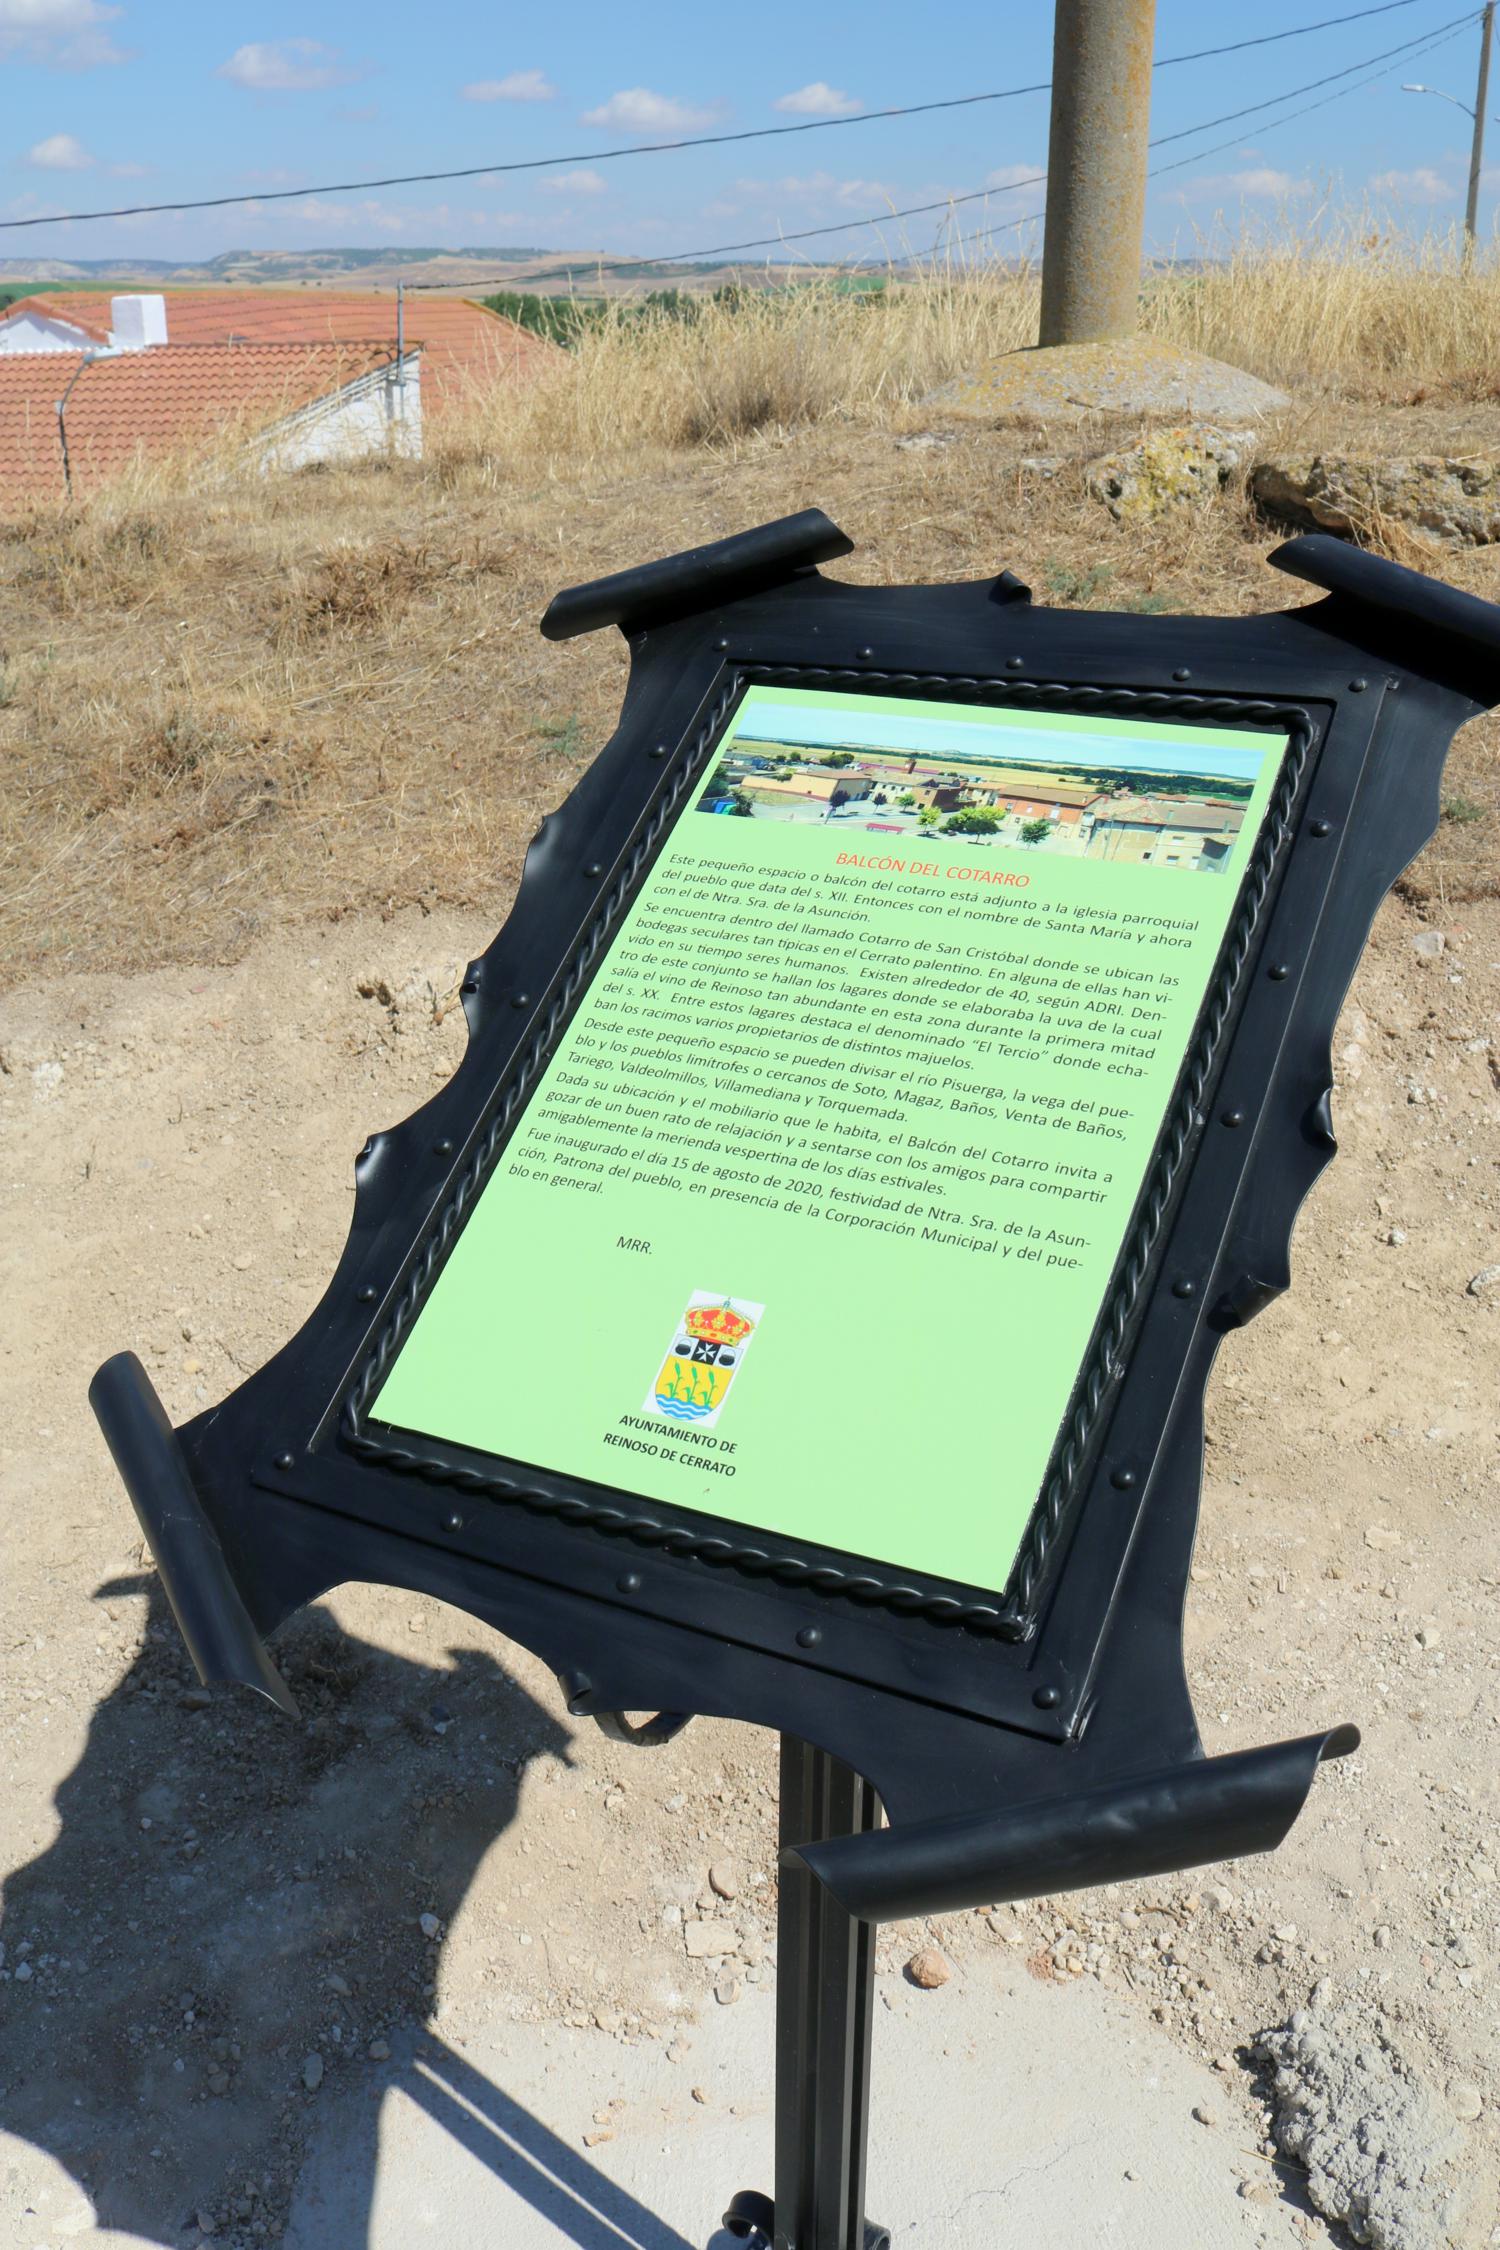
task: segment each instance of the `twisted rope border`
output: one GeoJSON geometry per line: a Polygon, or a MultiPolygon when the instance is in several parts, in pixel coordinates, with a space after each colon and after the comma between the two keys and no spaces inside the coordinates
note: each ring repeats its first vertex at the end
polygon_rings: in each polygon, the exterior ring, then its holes
{"type": "Polygon", "coordinates": [[[963,676],[762,663],[738,668],[725,682],[602,901],[532,1037],[496,1091],[493,1109],[354,1379],[341,1416],[340,1440],[363,1459],[450,1489],[516,1504],[535,1514],[708,1564],[997,1638],[1021,1639],[1033,1624],[1036,1598],[1115,1378],[1179,1176],[1200,1121],[1200,1108],[1278,862],[1291,834],[1292,817],[1316,732],[1303,707],[1265,699],[963,676]],[[1286,731],[1288,748],[1186,1063],[1039,1497],[1001,1602],[969,1599],[724,1536],[619,1500],[551,1490],[497,1469],[483,1469],[367,1433],[362,1418],[532,1086],[549,1059],[603,948],[718,737],[725,716],[745,686],[760,682],[922,694],[925,698],[1203,721],[1247,721],[1286,731]]]}

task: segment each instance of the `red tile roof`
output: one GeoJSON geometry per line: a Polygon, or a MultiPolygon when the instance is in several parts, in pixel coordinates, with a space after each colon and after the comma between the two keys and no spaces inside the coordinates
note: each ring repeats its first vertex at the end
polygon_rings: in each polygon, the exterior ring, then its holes
{"type": "Polygon", "coordinates": [[[66,412],[67,439],[75,490],[84,490],[129,466],[138,455],[149,458],[237,425],[245,414],[261,429],[394,358],[389,344],[169,345],[82,363],[82,356],[60,353],[0,354],[0,507],[63,494],[64,486],[56,406],[76,373],[66,412]]]}
{"type": "MultiPolygon", "coordinates": [[[[263,287],[165,291],[168,344],[368,342],[395,343],[396,307],[394,292],[346,294],[318,290],[274,291],[263,287]]],[[[528,377],[559,361],[558,347],[468,300],[423,295],[405,300],[405,337],[408,348],[422,347],[424,411],[439,410],[500,371],[528,377]]],[[[105,343],[109,332],[111,293],[59,290],[15,301],[0,316],[0,326],[20,312],[77,325],[94,343],[105,343]]]]}

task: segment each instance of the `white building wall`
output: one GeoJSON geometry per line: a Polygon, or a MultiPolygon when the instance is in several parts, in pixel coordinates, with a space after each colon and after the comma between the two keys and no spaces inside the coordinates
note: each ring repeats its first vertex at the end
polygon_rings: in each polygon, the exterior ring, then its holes
{"type": "Polygon", "coordinates": [[[99,348],[83,331],[64,322],[28,312],[9,318],[0,315],[0,353],[77,353],[82,350],[99,348]]]}
{"type": "Polygon", "coordinates": [[[168,340],[165,298],[159,293],[114,296],[111,300],[111,327],[106,348],[67,320],[64,298],[59,300],[57,313],[41,313],[31,310],[8,317],[0,311],[0,351],[6,354],[92,350],[99,356],[111,356],[166,344],[168,340]]]}
{"type": "Polygon", "coordinates": [[[423,447],[419,355],[411,351],[399,365],[377,370],[344,387],[340,392],[296,412],[257,442],[263,470],[293,470],[321,462],[341,462],[390,452],[402,457],[421,458],[423,447]]]}

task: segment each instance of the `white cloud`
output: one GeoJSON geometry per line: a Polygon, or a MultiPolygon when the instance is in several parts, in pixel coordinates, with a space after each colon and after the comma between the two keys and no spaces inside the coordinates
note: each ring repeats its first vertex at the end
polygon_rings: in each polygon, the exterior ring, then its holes
{"type": "Polygon", "coordinates": [[[365,74],[366,66],[345,64],[338,51],[319,41],[301,36],[276,41],[247,43],[238,48],[216,74],[248,90],[259,92],[316,91],[352,82],[365,74]]]}
{"type": "Polygon", "coordinates": [[[1230,173],[1200,176],[1167,193],[1166,201],[1182,205],[1214,200],[1248,199],[1279,202],[1304,201],[1317,193],[1313,180],[1264,165],[1230,173]]]}
{"type": "Polygon", "coordinates": [[[1368,184],[1372,192],[1407,204],[1434,205],[1451,200],[1458,191],[1430,167],[1420,167],[1410,171],[1393,170],[1372,176],[1368,184]]]}
{"type": "Polygon", "coordinates": [[[1248,197],[1278,200],[1303,200],[1315,193],[1314,183],[1307,178],[1292,175],[1282,170],[1262,165],[1230,175],[1240,193],[1248,197]]]}
{"type": "Polygon", "coordinates": [[[860,99],[830,86],[826,82],[814,81],[796,91],[778,97],[772,105],[777,111],[802,116],[848,116],[858,113],[864,106],[860,99]]]}
{"type": "MultiPolygon", "coordinates": [[[[311,194],[304,199],[271,207],[267,215],[280,219],[302,219],[331,234],[357,234],[372,230],[393,235],[409,231],[411,214],[396,209],[375,198],[365,198],[357,202],[336,202],[311,194]]],[[[264,206],[249,206],[260,216],[264,206]]]]}
{"type": "Polygon", "coordinates": [[[577,169],[548,176],[540,183],[547,191],[562,194],[596,195],[607,192],[608,184],[604,177],[594,169],[577,169]]]}
{"type": "Polygon", "coordinates": [[[645,88],[631,88],[616,93],[600,106],[584,114],[583,122],[592,125],[641,132],[691,131],[708,125],[723,113],[723,104],[701,109],[645,88]]]}
{"type": "Polygon", "coordinates": [[[44,138],[27,151],[24,160],[26,164],[37,169],[56,171],[80,171],[92,168],[97,160],[71,133],[59,133],[44,138]]]}
{"type": "Polygon", "coordinates": [[[983,184],[988,189],[1002,191],[1026,184],[1036,184],[1039,190],[1045,178],[1046,165],[1040,162],[1020,162],[995,168],[987,174],[983,184]]]}
{"type": "Polygon", "coordinates": [[[541,69],[530,69],[511,73],[499,79],[477,81],[463,87],[462,95],[465,100],[484,103],[503,101],[529,103],[550,101],[557,97],[557,89],[541,69]]]}
{"type": "Polygon", "coordinates": [[[64,69],[85,69],[123,62],[127,58],[105,27],[124,13],[120,6],[102,4],[102,0],[0,0],[0,60],[47,64],[64,69]]]}
{"type": "MultiPolygon", "coordinates": [[[[879,213],[882,207],[906,200],[911,191],[898,197],[898,191],[890,184],[862,177],[841,178],[825,171],[803,176],[785,176],[776,180],[739,179],[734,185],[739,195],[753,206],[793,206],[800,215],[831,210],[879,213]]],[[[917,201],[935,200],[947,192],[939,187],[917,193],[917,201]]]]}

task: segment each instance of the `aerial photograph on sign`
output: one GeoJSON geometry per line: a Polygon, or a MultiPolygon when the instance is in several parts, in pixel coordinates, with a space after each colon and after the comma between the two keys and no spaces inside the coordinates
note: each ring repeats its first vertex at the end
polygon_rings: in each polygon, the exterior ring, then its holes
{"type": "Polygon", "coordinates": [[[797,825],[824,824],[862,834],[906,838],[924,846],[1013,846],[1074,859],[1219,873],[1229,863],[1252,792],[1263,749],[1193,745],[1188,763],[1181,741],[1101,741],[1096,733],[1046,732],[1025,725],[1028,714],[997,710],[993,728],[964,719],[915,718],[893,702],[888,711],[788,707],[754,692],[697,799],[700,813],[797,825]]]}

